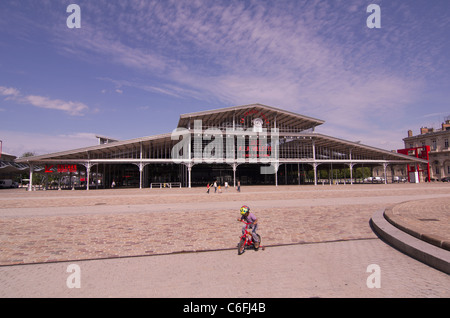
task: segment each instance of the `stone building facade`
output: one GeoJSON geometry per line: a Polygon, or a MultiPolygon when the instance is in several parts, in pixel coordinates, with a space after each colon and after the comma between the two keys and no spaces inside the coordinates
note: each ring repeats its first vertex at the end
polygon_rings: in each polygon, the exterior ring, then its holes
{"type": "Polygon", "coordinates": [[[403,139],[405,148],[413,148],[426,146],[430,147],[429,157],[430,169],[430,176],[431,180],[440,180],[446,177],[450,177],[450,118],[447,118],[442,124],[439,129],[424,127],[420,128],[420,134],[414,136],[411,130],[408,131],[408,137],[403,139]]]}

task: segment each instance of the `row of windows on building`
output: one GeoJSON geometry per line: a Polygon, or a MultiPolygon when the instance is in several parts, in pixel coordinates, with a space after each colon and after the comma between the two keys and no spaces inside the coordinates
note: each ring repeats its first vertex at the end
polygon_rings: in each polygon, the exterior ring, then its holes
{"type": "Polygon", "coordinates": [[[438,144],[438,139],[434,138],[429,141],[428,142],[424,140],[420,141],[420,145],[415,145],[414,143],[410,142],[409,144],[409,148],[414,148],[415,146],[419,146],[424,147],[422,146],[430,145],[431,151],[439,151],[445,149],[449,149],[449,138],[442,139],[442,142],[438,144]]]}

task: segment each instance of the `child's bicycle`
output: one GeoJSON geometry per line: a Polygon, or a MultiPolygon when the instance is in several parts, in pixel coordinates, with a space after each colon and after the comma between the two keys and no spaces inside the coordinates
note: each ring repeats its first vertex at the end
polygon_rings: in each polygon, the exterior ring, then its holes
{"type": "Polygon", "coordinates": [[[250,248],[254,248],[256,252],[260,248],[260,246],[263,251],[265,249],[261,245],[261,238],[259,234],[255,233],[258,237],[259,241],[259,245],[257,241],[257,243],[255,247],[255,242],[253,242],[252,232],[248,230],[248,226],[252,223],[247,223],[243,221],[242,222],[246,224],[245,230],[243,235],[241,236],[240,241],[238,244],[238,255],[240,255],[244,253],[246,249],[250,248]]]}

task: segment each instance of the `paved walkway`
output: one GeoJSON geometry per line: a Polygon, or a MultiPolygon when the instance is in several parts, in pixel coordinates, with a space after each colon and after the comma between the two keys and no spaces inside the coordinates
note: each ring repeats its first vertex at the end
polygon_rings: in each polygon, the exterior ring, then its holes
{"type": "MultiPolygon", "coordinates": [[[[403,254],[378,239],[369,239],[322,243],[291,245],[267,248],[263,251],[254,252],[250,250],[239,256],[233,250],[199,253],[175,254],[160,256],[125,258],[0,267],[0,297],[126,297],[189,298],[185,303],[189,304],[192,298],[231,298],[230,302],[256,300],[263,302],[268,298],[350,297],[354,298],[369,297],[421,297],[450,298],[450,280],[449,276],[403,254]],[[368,275],[367,269],[370,264],[379,264],[381,275],[381,288],[367,288],[368,275]],[[78,265],[80,270],[80,288],[68,288],[66,283],[72,272],[67,272],[68,267],[73,264],[78,265]]],[[[151,303],[153,309],[165,309],[157,302],[151,303]]],[[[174,302],[167,312],[175,311],[179,302],[174,302]]],[[[196,304],[210,303],[204,300],[200,301],[192,300],[196,304]]],[[[290,310],[295,303],[288,303],[290,310]]]]}
{"type": "MultiPolygon", "coordinates": [[[[368,254],[384,253],[391,248],[380,241],[369,226],[369,221],[375,210],[393,208],[399,220],[421,226],[446,240],[449,232],[448,208],[450,201],[450,186],[446,184],[398,184],[394,185],[369,185],[249,187],[243,187],[240,194],[231,189],[227,192],[206,194],[204,189],[128,189],[81,191],[45,191],[27,192],[21,189],[0,191],[0,273],[0,297],[14,297],[27,295],[66,296],[89,296],[101,287],[113,288],[115,283],[127,281],[123,275],[117,275],[120,268],[133,277],[144,268],[152,268],[146,282],[151,281],[157,288],[130,286],[130,289],[108,290],[92,295],[164,297],[194,297],[203,295],[202,286],[192,286],[192,277],[204,267],[206,278],[209,265],[199,266],[198,259],[203,259],[220,272],[231,275],[235,268],[225,271],[219,260],[235,265],[250,257],[264,268],[267,279],[281,280],[289,289],[272,290],[264,283],[247,294],[265,297],[292,297],[341,295],[345,297],[369,296],[390,297],[385,288],[382,294],[368,293],[363,279],[363,294],[357,293],[349,271],[341,290],[335,288],[327,293],[319,289],[316,294],[309,288],[312,277],[304,287],[293,287],[298,280],[313,275],[317,286],[321,286],[321,271],[315,272],[314,268],[327,267],[327,284],[333,283],[335,287],[343,283],[341,272],[343,266],[362,266],[369,261],[378,262],[368,254]],[[239,259],[234,251],[242,225],[234,220],[239,216],[238,209],[243,204],[249,205],[259,218],[263,245],[270,247],[260,253],[246,253],[239,259]],[[56,268],[62,268],[73,262],[83,264],[83,275],[90,277],[90,289],[84,289],[83,293],[74,293],[58,280],[63,290],[54,287],[33,289],[25,273],[37,280],[40,275],[52,280],[50,272],[56,268]],[[115,270],[118,281],[103,282],[97,271],[105,265],[105,275],[115,270]],[[162,276],[165,282],[175,284],[174,277],[187,281],[171,291],[163,289],[162,276]],[[436,208],[422,215],[423,205],[421,200],[431,200],[436,208]],[[341,253],[345,259],[328,264],[330,253],[341,253]],[[295,255],[309,255],[312,261],[304,259],[292,267],[289,262],[299,262],[295,255]],[[161,276],[168,261],[171,274],[161,276]],[[219,252],[207,253],[177,253],[214,250],[219,252]],[[302,270],[306,275],[296,275],[296,269],[302,270]],[[419,204],[402,203],[413,199],[419,204]],[[33,276],[31,268],[41,274],[33,276]],[[345,286],[354,286],[345,292],[345,286]],[[333,270],[338,274],[331,278],[333,270]],[[276,267],[282,269],[278,275],[276,267]],[[288,260],[288,254],[295,259],[288,260]]],[[[419,271],[432,278],[435,286],[414,292],[406,284],[401,284],[406,296],[449,297],[450,283],[448,275],[419,263],[419,271]]],[[[214,297],[240,297],[235,294],[238,283],[225,277],[222,280],[209,277],[220,285],[221,293],[205,294],[214,297]]],[[[415,264],[418,262],[400,254],[397,264],[415,264]]],[[[391,255],[385,260],[398,270],[391,255]]],[[[397,291],[393,288],[391,296],[398,296],[397,291]]]]}

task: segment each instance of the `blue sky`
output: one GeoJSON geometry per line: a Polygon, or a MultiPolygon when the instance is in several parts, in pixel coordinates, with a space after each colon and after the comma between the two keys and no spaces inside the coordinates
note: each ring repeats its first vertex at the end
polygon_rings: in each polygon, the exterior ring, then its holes
{"type": "Polygon", "coordinates": [[[179,114],[243,104],[260,103],[292,111],[327,121],[315,131],[388,150],[401,148],[408,129],[418,133],[420,126],[439,127],[445,116],[450,115],[450,0],[394,0],[386,1],[312,0],[272,1],[168,0],[155,1],[143,0],[69,0],[1,0],[0,5],[0,138],[3,142],[3,151],[19,156],[26,151],[42,154],[97,144],[95,134],[123,140],[169,132],[176,128],[179,114]],[[68,29],[66,8],[73,2],[81,7],[81,28],[68,29]],[[374,3],[381,7],[381,28],[367,28],[367,5],[374,3]]]}

